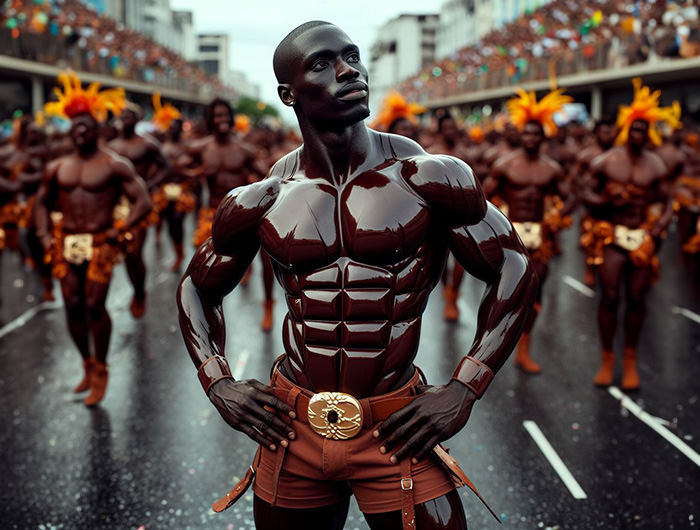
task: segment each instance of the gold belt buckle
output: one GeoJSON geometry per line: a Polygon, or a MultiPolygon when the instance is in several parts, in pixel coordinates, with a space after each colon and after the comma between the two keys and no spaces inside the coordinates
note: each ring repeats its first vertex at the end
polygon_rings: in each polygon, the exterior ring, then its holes
{"type": "Polygon", "coordinates": [[[643,243],[647,232],[643,229],[631,229],[623,225],[615,225],[614,243],[622,248],[630,252],[636,251],[643,243]]]}
{"type": "Polygon", "coordinates": [[[309,402],[307,415],[312,430],[323,437],[335,440],[345,440],[356,436],[362,428],[363,420],[362,409],[359,401],[351,395],[340,392],[321,392],[313,396],[309,402]]]}
{"type": "Polygon", "coordinates": [[[64,259],[71,264],[79,265],[86,261],[90,261],[93,256],[93,238],[92,234],[71,234],[64,237],[64,259]]]}
{"type": "Polygon", "coordinates": [[[524,246],[529,250],[536,250],[542,245],[542,227],[540,223],[536,222],[512,222],[513,225],[516,231],[523,242],[524,246]]]}
{"type": "Polygon", "coordinates": [[[169,202],[173,202],[178,200],[182,193],[182,185],[175,183],[168,183],[163,186],[163,190],[166,198],[169,202]]]}

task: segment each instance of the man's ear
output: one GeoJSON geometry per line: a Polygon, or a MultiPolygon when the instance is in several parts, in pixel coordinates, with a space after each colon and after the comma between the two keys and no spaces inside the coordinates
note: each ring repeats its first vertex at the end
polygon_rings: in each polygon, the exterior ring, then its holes
{"type": "Polygon", "coordinates": [[[279,84],[278,87],[278,94],[280,98],[284,105],[291,107],[295,105],[296,101],[294,95],[293,95],[291,86],[288,84],[279,84]]]}

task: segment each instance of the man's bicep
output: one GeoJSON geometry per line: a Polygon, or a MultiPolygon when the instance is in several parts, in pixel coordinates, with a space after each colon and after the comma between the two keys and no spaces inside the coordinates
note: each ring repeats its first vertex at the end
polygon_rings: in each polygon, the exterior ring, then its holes
{"type": "Polygon", "coordinates": [[[242,248],[237,252],[230,255],[220,255],[214,249],[211,237],[196,250],[185,275],[190,277],[201,296],[215,303],[219,301],[233,290],[245,273],[252,260],[257,252],[257,247],[253,250],[242,248]]]}
{"type": "Polygon", "coordinates": [[[482,220],[476,224],[452,228],[449,233],[449,247],[456,259],[465,270],[476,278],[489,283],[499,276],[505,257],[505,251],[512,250],[518,252],[526,252],[519,238],[515,232],[510,222],[493,204],[488,203],[486,214],[482,220]]]}

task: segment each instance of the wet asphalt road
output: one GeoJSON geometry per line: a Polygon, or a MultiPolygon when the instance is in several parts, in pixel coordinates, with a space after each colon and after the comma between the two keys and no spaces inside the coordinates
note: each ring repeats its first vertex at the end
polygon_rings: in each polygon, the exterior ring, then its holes
{"type": "MultiPolygon", "coordinates": [[[[18,255],[5,252],[1,259],[0,349],[3,369],[0,375],[0,412],[2,419],[0,477],[0,530],[20,529],[123,530],[253,529],[251,492],[224,514],[214,514],[209,508],[249,466],[255,445],[223,423],[202,392],[178,330],[174,295],[179,276],[168,271],[172,256],[166,234],[159,250],[151,233],[147,242],[149,308],[143,320],[132,320],[127,308],[132,294],[123,266],[116,268],[108,303],[114,326],[109,358],[110,382],[103,404],[88,410],[71,391],[80,376],[80,359],[68,336],[60,303],[37,305],[40,288],[38,281],[19,265],[18,255]]],[[[474,412],[466,428],[446,444],[505,522],[499,526],[471,493],[462,492],[470,529],[690,529],[700,527],[700,298],[693,293],[690,273],[677,264],[678,243],[672,231],[662,249],[662,277],[650,294],[648,315],[639,350],[642,389],[623,402],[615,392],[593,387],[591,380],[598,366],[599,345],[595,321],[598,296],[572,288],[583,278],[582,257],[576,245],[576,233],[570,229],[562,238],[565,253],[552,261],[542,311],[532,336],[533,357],[544,366],[541,376],[528,376],[517,370],[509,359],[474,412]],[[563,480],[530,433],[539,429],[571,476],[563,480]]],[[[259,261],[249,286],[238,289],[224,301],[228,327],[227,354],[236,376],[266,380],[272,360],[282,351],[280,327],[284,310],[278,301],[274,331],[268,335],[259,332],[262,292],[259,261]]],[[[432,384],[446,382],[471,342],[474,331],[474,311],[482,286],[468,278],[462,287],[460,324],[443,323],[441,293],[434,292],[424,318],[421,347],[417,360],[432,384]]],[[[368,529],[354,502],[345,528],[368,529]]]]}

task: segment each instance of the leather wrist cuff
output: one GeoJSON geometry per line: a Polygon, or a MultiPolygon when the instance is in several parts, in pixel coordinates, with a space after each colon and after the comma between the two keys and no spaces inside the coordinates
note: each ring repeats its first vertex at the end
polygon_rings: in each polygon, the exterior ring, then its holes
{"type": "Polygon", "coordinates": [[[451,379],[456,380],[474,392],[477,396],[477,398],[481,398],[492,380],[494,376],[494,372],[486,365],[473,357],[467,356],[462,359],[451,379]]]}
{"type": "Polygon", "coordinates": [[[223,356],[216,355],[211,357],[201,364],[197,372],[199,380],[204,390],[207,394],[213,384],[222,379],[234,379],[227,361],[223,356]]]}

